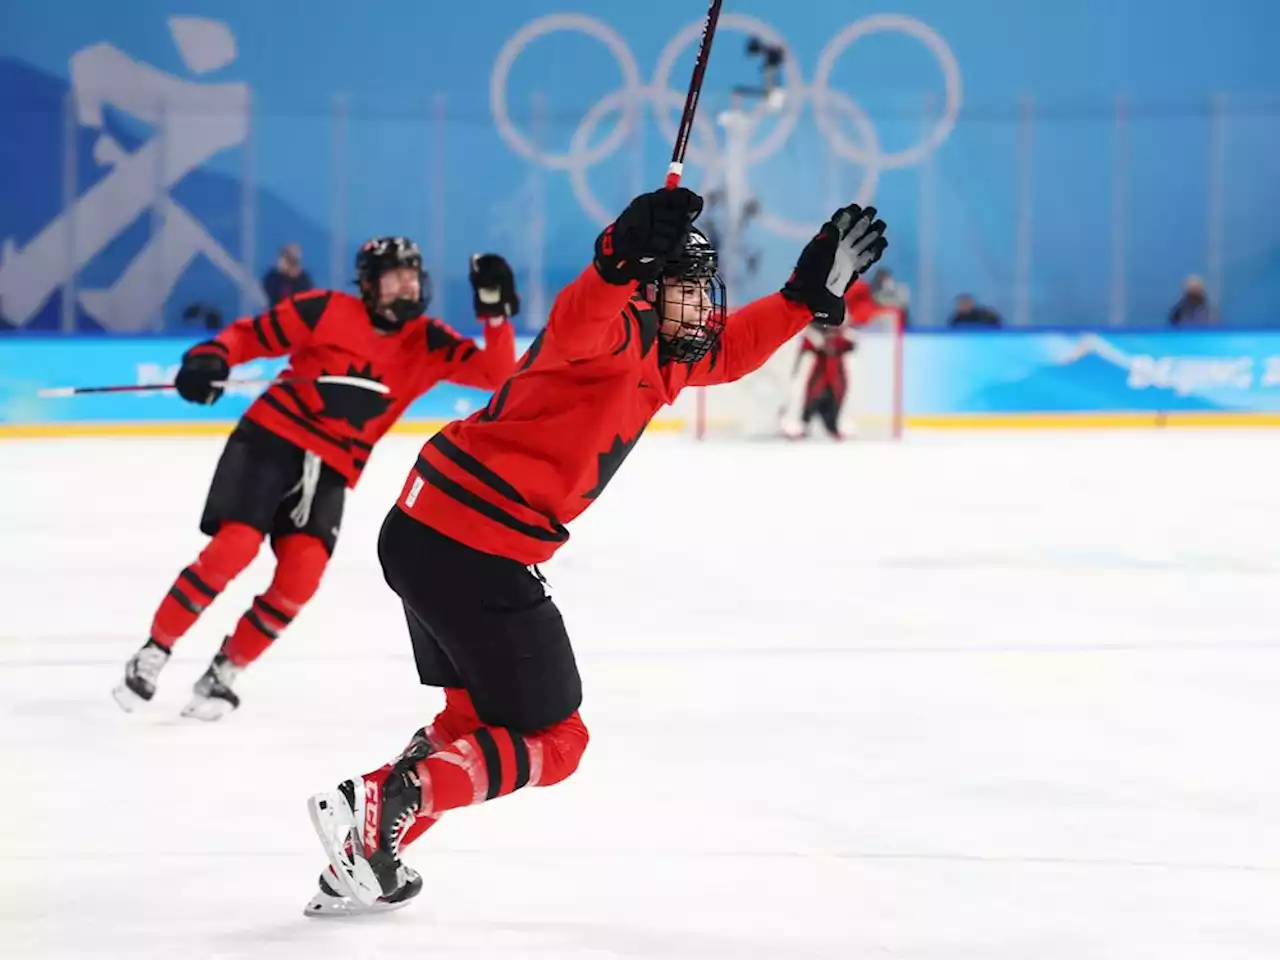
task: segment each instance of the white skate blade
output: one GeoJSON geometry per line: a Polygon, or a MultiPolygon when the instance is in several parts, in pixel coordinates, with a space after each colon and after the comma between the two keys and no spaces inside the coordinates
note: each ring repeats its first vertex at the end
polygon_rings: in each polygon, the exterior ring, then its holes
{"type": "Polygon", "coordinates": [[[181,712],[181,717],[209,722],[214,722],[233,712],[236,708],[232,703],[220,698],[205,698],[197,695],[193,697],[181,712]]]}
{"type": "Polygon", "coordinates": [[[132,690],[122,681],[112,691],[113,698],[124,711],[132,713],[146,705],[149,701],[145,700],[132,690]]]}
{"type": "Polygon", "coordinates": [[[365,859],[356,852],[360,844],[357,812],[352,810],[345,797],[339,790],[313,795],[308,801],[308,809],[311,820],[326,856],[336,875],[341,893],[367,908],[373,906],[382,894],[381,887],[371,867],[365,859]]]}
{"type": "Polygon", "coordinates": [[[311,918],[322,919],[338,919],[384,913],[400,909],[413,901],[407,900],[390,903],[379,899],[370,905],[366,905],[350,897],[328,895],[322,891],[318,891],[304,908],[304,915],[311,918]]]}

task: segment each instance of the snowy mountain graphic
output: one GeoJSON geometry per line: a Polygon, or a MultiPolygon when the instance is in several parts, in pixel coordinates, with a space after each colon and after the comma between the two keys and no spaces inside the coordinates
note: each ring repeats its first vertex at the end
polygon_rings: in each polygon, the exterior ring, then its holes
{"type": "Polygon", "coordinates": [[[1046,340],[1044,363],[1025,374],[971,394],[967,402],[970,409],[1000,411],[1078,412],[1102,409],[1146,411],[1257,410],[1261,401],[1266,407],[1280,409],[1280,389],[1264,388],[1265,360],[1246,350],[1234,355],[1221,353],[1221,336],[1214,341],[1219,347],[1213,354],[1197,354],[1198,335],[1181,332],[1162,339],[1166,344],[1176,341],[1179,350],[1161,354],[1128,352],[1122,345],[1125,337],[1111,338],[1091,333],[1078,336],[1054,336],[1046,340]]]}

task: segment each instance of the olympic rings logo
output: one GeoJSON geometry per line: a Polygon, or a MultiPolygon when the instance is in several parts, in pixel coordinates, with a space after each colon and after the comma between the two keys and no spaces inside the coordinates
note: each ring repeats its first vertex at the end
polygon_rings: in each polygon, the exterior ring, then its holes
{"type": "MultiPolygon", "coordinates": [[[[782,85],[786,97],[771,129],[757,142],[747,144],[744,161],[749,168],[765,160],[783,146],[797,126],[805,103],[812,105],[816,126],[836,156],[864,169],[856,201],[865,204],[873,197],[881,172],[918,165],[946,140],[956,125],[962,98],[962,82],[957,60],[944,39],[924,22],[902,14],[875,14],[847,24],[820,52],[812,82],[807,84],[784,38],[771,25],[746,14],[724,13],[718,29],[743,31],[785,51],[782,85]],[[941,67],[945,94],[939,117],[924,137],[906,149],[884,152],[876,129],[865,110],[846,93],[829,86],[838,59],[857,41],[880,33],[901,33],[916,39],[930,51],[941,67]],[[839,117],[849,120],[858,137],[855,142],[841,128],[839,117]]],[[[666,139],[673,142],[685,92],[671,87],[673,68],[683,52],[700,38],[703,22],[694,20],[673,36],[659,55],[651,82],[644,84],[635,57],[621,35],[601,20],[582,14],[562,13],[536,18],[517,31],[498,52],[490,79],[490,107],[500,136],[516,153],[546,169],[568,172],[574,194],[586,213],[603,226],[616,216],[599,201],[588,182],[588,170],[617,151],[629,137],[646,104],[653,106],[656,121],[666,139]],[[622,85],[593,103],[574,130],[567,152],[545,151],[519,130],[511,117],[508,96],[509,75],[520,54],[535,40],[561,31],[583,34],[600,42],[613,56],[621,71],[622,85]],[[600,124],[613,113],[621,113],[615,127],[594,146],[591,141],[600,124]]],[[[686,160],[710,170],[722,161],[712,121],[700,111],[686,160]]],[[[813,221],[795,222],[764,210],[759,222],[776,234],[804,239],[812,233],[813,221]]],[[[763,119],[764,104],[753,109],[752,118],[763,119]]]]}

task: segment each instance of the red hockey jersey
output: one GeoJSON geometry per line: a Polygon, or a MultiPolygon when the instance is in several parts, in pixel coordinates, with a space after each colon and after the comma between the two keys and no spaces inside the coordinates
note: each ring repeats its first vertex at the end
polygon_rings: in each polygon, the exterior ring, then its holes
{"type": "Polygon", "coordinates": [[[258,358],[289,355],[289,366],[281,377],[314,378],[324,374],[359,376],[380,381],[390,389],[388,395],[372,394],[360,414],[327,415],[323,398],[311,383],[284,383],[271,386],[246,410],[245,417],[311,452],[346,478],[349,487],[354,487],[376,442],[389,430],[410,403],[441,380],[488,390],[496,389],[515,367],[514,333],[505,318],[484,319],[484,350],[437,319],[421,317],[388,334],[373,326],[363,302],[352,295],[331,291],[312,291],[279,302],[263,315],[239,319],[214,338],[231,366],[258,358]]]}
{"type": "Polygon", "coordinates": [[[776,294],[751,303],[729,317],[718,347],[696,364],[658,363],[659,317],[648,302],[634,296],[636,287],[607,284],[592,266],[558,295],[547,325],[522,358],[517,372],[495,393],[487,407],[467,419],[451,423],[425,445],[405,483],[398,504],[419,521],[478,550],[530,564],[547,560],[569,537],[566,526],[599,496],[660,407],[673,401],[685,386],[731,382],[759,368],[774,352],[813,319],[810,311],[776,294]]]}

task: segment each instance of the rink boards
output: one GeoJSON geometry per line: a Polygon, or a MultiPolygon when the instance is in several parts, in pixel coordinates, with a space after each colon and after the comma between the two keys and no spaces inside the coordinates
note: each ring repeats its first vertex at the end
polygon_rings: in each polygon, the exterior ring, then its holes
{"type": "MultiPolygon", "coordinates": [[[[1099,331],[1047,332],[910,332],[904,347],[903,402],[907,428],[1062,428],[1280,425],[1280,332],[1233,331],[1122,333],[1099,331]]],[[[41,400],[36,391],[49,387],[172,382],[181,353],[191,342],[172,338],[49,338],[19,336],[0,340],[0,435],[186,435],[225,432],[262,388],[233,388],[212,408],[188,405],[168,391],[41,400]]],[[[443,383],[411,406],[397,429],[429,433],[448,420],[471,413],[488,399],[483,391],[443,383]]],[[[285,369],[284,359],[268,359],[237,366],[236,378],[263,380],[285,369]]],[[[650,429],[683,429],[690,413],[684,402],[659,412],[650,429]]]]}

